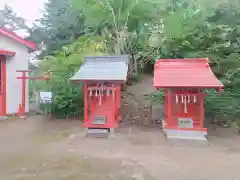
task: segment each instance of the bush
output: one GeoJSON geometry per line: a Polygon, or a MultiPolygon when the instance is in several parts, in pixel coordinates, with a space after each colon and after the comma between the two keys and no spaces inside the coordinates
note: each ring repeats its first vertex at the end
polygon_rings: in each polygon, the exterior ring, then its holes
{"type": "Polygon", "coordinates": [[[103,54],[104,49],[101,47],[102,38],[89,35],[80,38],[73,43],[67,46],[62,47],[61,51],[57,51],[51,56],[46,56],[42,62],[41,62],[39,70],[43,73],[48,71],[52,71],[51,77],[49,81],[45,82],[41,81],[34,84],[37,89],[43,91],[51,91],[53,94],[51,112],[58,117],[63,118],[78,116],[82,115],[83,109],[82,84],[74,84],[68,80],[73,76],[75,72],[79,70],[80,67],[83,62],[85,56],[92,55],[96,55],[97,56],[103,54]]]}
{"type": "Polygon", "coordinates": [[[70,82],[69,83],[68,77],[66,77],[58,75],[54,75],[51,81],[50,82],[52,87],[51,90],[53,94],[53,99],[52,108],[51,110],[57,117],[62,118],[77,116],[81,115],[83,111],[83,101],[81,84],[74,84],[70,82]]]}
{"type": "Polygon", "coordinates": [[[159,90],[161,91],[157,91],[152,94],[151,95],[151,102],[154,104],[164,103],[164,101],[165,99],[163,90],[159,90]]]}
{"type": "Polygon", "coordinates": [[[208,96],[206,97],[205,104],[205,113],[206,115],[211,117],[215,117],[214,119],[219,122],[224,121],[228,124],[230,124],[234,121],[238,123],[239,125],[240,119],[240,93],[238,89],[226,89],[223,93],[219,95],[217,92],[209,91],[208,92],[208,96]]]}

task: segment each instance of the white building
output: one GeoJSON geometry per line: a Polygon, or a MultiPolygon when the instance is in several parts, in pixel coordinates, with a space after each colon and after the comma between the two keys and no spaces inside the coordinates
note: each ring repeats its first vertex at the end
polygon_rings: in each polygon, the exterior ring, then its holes
{"type": "Polygon", "coordinates": [[[22,76],[22,72],[18,72],[16,71],[28,70],[28,54],[36,50],[37,46],[34,43],[30,42],[10,31],[2,28],[0,28],[0,116],[2,116],[18,114],[20,108],[24,108],[24,112],[29,112],[28,85],[28,81],[26,81],[25,94],[25,98],[23,98],[23,84],[21,79],[17,79],[17,77],[22,76]]]}

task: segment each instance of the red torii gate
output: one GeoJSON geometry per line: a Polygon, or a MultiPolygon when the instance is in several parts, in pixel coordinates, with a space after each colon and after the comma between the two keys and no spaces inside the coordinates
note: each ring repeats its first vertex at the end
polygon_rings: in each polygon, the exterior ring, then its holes
{"type": "Polygon", "coordinates": [[[27,76],[27,73],[33,72],[30,70],[19,70],[15,71],[18,72],[22,73],[21,76],[20,76],[16,78],[22,80],[22,97],[21,104],[19,104],[18,115],[23,118],[25,113],[26,93],[26,80],[48,80],[50,79],[51,71],[48,71],[47,74],[40,76],[34,76],[36,77],[31,76],[27,76]]]}

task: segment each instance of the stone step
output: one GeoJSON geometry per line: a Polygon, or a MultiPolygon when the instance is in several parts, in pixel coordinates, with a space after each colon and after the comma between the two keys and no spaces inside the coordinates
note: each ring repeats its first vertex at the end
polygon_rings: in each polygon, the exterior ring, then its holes
{"type": "Polygon", "coordinates": [[[85,132],[86,133],[86,137],[91,138],[108,138],[109,134],[109,129],[100,129],[102,128],[97,129],[87,128],[85,132]]]}
{"type": "Polygon", "coordinates": [[[177,136],[192,137],[205,137],[207,134],[207,132],[203,131],[185,130],[174,130],[170,129],[169,131],[169,129],[165,129],[166,132],[168,136],[177,136]]]}
{"type": "Polygon", "coordinates": [[[168,142],[173,145],[186,146],[208,146],[209,144],[208,140],[205,138],[201,138],[203,139],[196,137],[189,138],[181,137],[177,137],[179,138],[173,137],[168,137],[168,142]]]}
{"type": "Polygon", "coordinates": [[[166,130],[165,132],[168,139],[171,144],[178,145],[182,145],[199,146],[206,146],[208,145],[208,141],[206,137],[205,137],[207,134],[207,132],[200,131],[196,131],[178,130],[166,130]]]}

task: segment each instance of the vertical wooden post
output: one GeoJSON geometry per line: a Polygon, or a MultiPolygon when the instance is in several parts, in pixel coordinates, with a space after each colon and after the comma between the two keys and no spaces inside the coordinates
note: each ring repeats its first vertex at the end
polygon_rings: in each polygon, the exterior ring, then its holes
{"type": "Polygon", "coordinates": [[[121,92],[120,88],[121,88],[119,84],[117,87],[117,92],[116,96],[117,100],[116,99],[117,103],[116,101],[117,105],[116,112],[117,120],[120,120],[121,118],[121,99],[120,90],[121,92]]]}
{"type": "Polygon", "coordinates": [[[0,114],[1,116],[5,116],[7,112],[6,111],[6,103],[7,105],[6,98],[6,57],[4,56],[0,56],[1,70],[1,85],[2,101],[2,106],[0,114]]]}
{"type": "Polygon", "coordinates": [[[37,80],[35,79],[49,80],[50,76],[50,72],[46,75],[42,76],[34,77],[27,76],[27,73],[32,72],[29,70],[18,70],[15,72],[20,72],[21,74],[22,75],[16,78],[19,79],[20,79],[22,83],[22,92],[21,92],[22,94],[21,103],[20,103],[18,108],[19,110],[18,109],[19,113],[18,111],[19,116],[24,118],[24,116],[26,109],[25,111],[26,97],[26,90],[27,82],[25,81],[30,80],[37,80]]]}
{"type": "Polygon", "coordinates": [[[26,76],[28,72],[32,72],[28,70],[18,70],[15,72],[21,72],[22,74],[23,75],[16,78],[19,79],[22,81],[22,96],[21,103],[19,105],[19,116],[23,118],[24,118],[25,111],[26,97],[26,80],[31,78],[27,76],[26,76]]]}
{"type": "Polygon", "coordinates": [[[168,118],[169,118],[168,115],[168,90],[166,89],[164,89],[165,99],[165,122],[167,126],[168,118]]]}
{"type": "Polygon", "coordinates": [[[116,86],[117,90],[116,88],[117,93],[116,95],[116,99],[117,103],[116,101],[117,105],[117,108],[120,108],[121,97],[120,96],[120,85],[118,85],[116,86]]]}
{"type": "Polygon", "coordinates": [[[168,111],[166,112],[168,112],[167,117],[168,115],[167,123],[167,127],[171,126],[172,120],[172,96],[171,98],[172,94],[170,89],[168,89],[167,92],[168,96],[167,107],[168,111]]]}
{"type": "Polygon", "coordinates": [[[84,85],[84,122],[85,124],[88,120],[88,88],[86,82],[84,85]]]}
{"type": "Polygon", "coordinates": [[[201,92],[200,95],[199,100],[200,98],[200,128],[204,128],[204,92],[201,92]]]}
{"type": "Polygon", "coordinates": [[[113,87],[112,92],[113,92],[112,97],[113,104],[114,108],[113,106],[113,112],[111,112],[113,115],[113,120],[116,121],[116,115],[117,103],[116,99],[117,95],[117,89],[113,84],[112,89],[113,87]]]}
{"type": "Polygon", "coordinates": [[[22,82],[22,112],[24,115],[25,111],[25,107],[26,93],[26,73],[24,70],[22,73],[22,79],[23,77],[22,82]]]}

